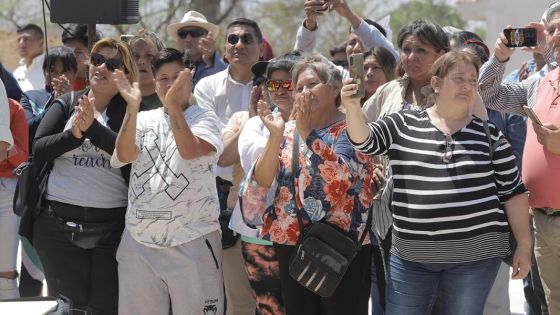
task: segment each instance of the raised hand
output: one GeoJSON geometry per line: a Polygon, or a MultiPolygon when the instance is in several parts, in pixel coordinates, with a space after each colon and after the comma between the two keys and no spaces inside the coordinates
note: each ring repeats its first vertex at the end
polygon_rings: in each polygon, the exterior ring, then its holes
{"type": "MultiPolygon", "coordinates": [[[[495,49],[494,54],[497,60],[502,63],[508,61],[510,57],[514,52],[516,48],[510,47],[505,46],[509,42],[503,33],[502,31],[499,35],[498,39],[496,41],[496,45],[495,49]]],[[[511,26],[506,27],[511,29],[511,26]]]]}
{"type": "Polygon", "coordinates": [[[78,121],[80,131],[84,132],[91,127],[95,118],[95,115],[93,107],[95,101],[95,97],[90,99],[86,94],[78,101],[79,105],[75,107],[76,114],[76,118],[74,119],[78,121]]]}
{"type": "Polygon", "coordinates": [[[51,79],[51,83],[53,90],[55,98],[67,93],[71,92],[71,85],[69,80],[64,73],[58,77],[54,77],[51,79]]]}
{"type": "Polygon", "coordinates": [[[532,22],[524,26],[526,28],[535,28],[537,31],[537,46],[533,47],[523,47],[522,50],[524,51],[535,52],[540,54],[545,55],[546,52],[551,43],[547,41],[547,38],[544,26],[543,24],[536,22],[532,22]]]}
{"type": "Polygon", "coordinates": [[[140,104],[142,99],[142,95],[139,86],[138,82],[134,82],[131,86],[123,71],[119,70],[115,70],[113,74],[113,79],[121,95],[127,103],[127,110],[131,110],[137,112],[139,111],[140,104]]]}
{"type": "Polygon", "coordinates": [[[312,131],[311,122],[313,113],[312,112],[312,98],[315,98],[310,91],[305,91],[295,100],[294,106],[296,109],[296,127],[303,140],[306,139],[312,131]]]}
{"type": "Polygon", "coordinates": [[[344,84],[341,89],[341,104],[348,110],[352,110],[357,108],[361,108],[360,98],[358,96],[358,84],[354,83],[353,79],[348,79],[344,81],[344,84]]]}
{"type": "Polygon", "coordinates": [[[262,92],[262,87],[259,85],[255,86],[253,86],[251,91],[249,105],[248,111],[249,113],[249,117],[253,117],[257,115],[258,115],[258,102],[259,100],[263,100],[262,96],[263,90],[262,92]]]}
{"type": "Polygon", "coordinates": [[[273,114],[266,101],[259,99],[257,109],[258,114],[262,121],[265,126],[269,131],[272,137],[273,136],[281,137],[283,134],[285,126],[285,122],[280,114],[273,114]]]}
{"type": "Polygon", "coordinates": [[[168,109],[175,110],[183,111],[188,103],[191,94],[192,88],[192,72],[188,69],[183,69],[179,74],[177,78],[172,85],[165,96],[165,104],[168,109]]]}
{"type": "Polygon", "coordinates": [[[208,32],[208,34],[200,38],[198,42],[199,47],[202,52],[202,57],[203,61],[207,64],[208,67],[213,67],[214,59],[214,54],[216,50],[216,43],[212,32],[208,32]]]}
{"type": "Polygon", "coordinates": [[[306,19],[304,24],[307,29],[312,30],[316,29],[317,21],[317,17],[323,15],[326,10],[327,10],[329,5],[327,1],[323,0],[306,0],[304,4],[304,11],[306,15],[306,19]]]}

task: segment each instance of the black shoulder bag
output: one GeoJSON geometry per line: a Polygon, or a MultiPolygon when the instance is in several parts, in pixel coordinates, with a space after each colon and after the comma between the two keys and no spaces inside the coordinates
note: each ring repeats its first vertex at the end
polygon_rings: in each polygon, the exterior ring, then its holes
{"type": "MultiPolygon", "coordinates": [[[[509,245],[508,252],[506,256],[502,257],[502,261],[512,267],[513,261],[513,256],[515,252],[517,245],[515,238],[512,233],[511,228],[509,224],[509,220],[508,219],[509,239],[509,245]]],[[[489,144],[489,150],[490,162],[492,166],[493,154],[497,147],[503,143],[502,141],[492,142],[491,134],[489,128],[487,120],[483,120],[483,125],[489,144]]],[[[507,220],[507,213],[506,218],[507,220]]]]}
{"type": "MultiPolygon", "coordinates": [[[[39,165],[33,162],[33,155],[30,155],[28,161],[21,163],[17,168],[13,170],[13,174],[17,176],[17,183],[13,201],[13,210],[15,214],[21,217],[19,229],[19,235],[26,237],[31,243],[33,238],[33,221],[39,214],[43,206],[44,197],[46,192],[48,177],[54,164],[51,160],[39,165]]],[[[65,106],[66,114],[68,118],[73,111],[73,106],[65,106]]],[[[70,92],[70,104],[74,103],[74,92],[70,92]]],[[[48,110],[52,104],[50,101],[46,106],[44,111],[48,110]]]]}
{"type": "MultiPolygon", "coordinates": [[[[290,259],[289,266],[289,275],[304,287],[322,297],[330,297],[339,285],[352,261],[360,250],[367,234],[371,227],[371,207],[368,211],[368,217],[365,229],[358,244],[344,232],[326,222],[315,222],[304,229],[301,209],[295,203],[300,232],[300,236],[295,251],[290,259]]],[[[299,165],[298,160],[300,135],[295,131],[294,136],[294,147],[292,155],[292,174],[294,178],[294,201],[297,197],[297,193],[295,188],[296,176],[299,165]]]]}

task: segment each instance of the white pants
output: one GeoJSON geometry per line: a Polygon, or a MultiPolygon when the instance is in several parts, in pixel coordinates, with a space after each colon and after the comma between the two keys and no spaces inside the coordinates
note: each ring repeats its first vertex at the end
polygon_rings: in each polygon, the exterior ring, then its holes
{"type": "MultiPolygon", "coordinates": [[[[17,254],[19,239],[18,231],[20,218],[13,213],[13,198],[17,182],[17,179],[0,177],[0,272],[10,272],[16,270],[17,254]]],[[[17,287],[17,283],[16,279],[10,279],[0,278],[0,299],[18,298],[17,287]]]]}
{"type": "Polygon", "coordinates": [[[156,248],[148,247],[134,240],[125,228],[117,253],[119,280],[119,315],[168,315],[171,308],[173,315],[198,315],[202,314],[223,315],[224,311],[224,291],[221,264],[222,253],[221,244],[221,237],[218,230],[181,245],[165,248],[156,248]]]}

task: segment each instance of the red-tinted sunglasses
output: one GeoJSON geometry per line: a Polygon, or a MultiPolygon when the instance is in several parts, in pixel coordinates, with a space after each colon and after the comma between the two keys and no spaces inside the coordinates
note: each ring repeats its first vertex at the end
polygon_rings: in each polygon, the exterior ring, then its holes
{"type": "Polygon", "coordinates": [[[268,80],[266,84],[266,87],[269,92],[274,92],[278,91],[280,87],[282,87],[287,90],[289,91],[293,91],[293,89],[292,80],[288,79],[286,80],[268,80]]]}

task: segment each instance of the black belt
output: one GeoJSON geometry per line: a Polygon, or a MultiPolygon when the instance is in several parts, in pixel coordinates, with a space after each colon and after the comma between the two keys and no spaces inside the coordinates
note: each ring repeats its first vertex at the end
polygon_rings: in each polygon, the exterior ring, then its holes
{"type": "Polygon", "coordinates": [[[535,208],[535,209],[544,214],[551,217],[560,217],[560,210],[557,210],[549,208],[535,208]]]}

